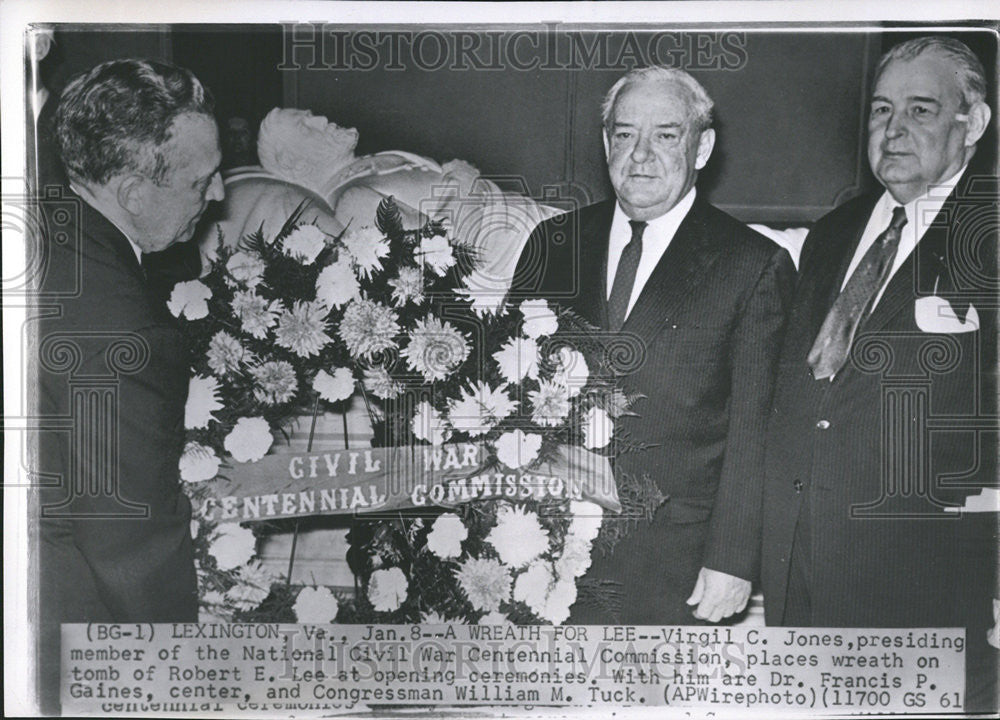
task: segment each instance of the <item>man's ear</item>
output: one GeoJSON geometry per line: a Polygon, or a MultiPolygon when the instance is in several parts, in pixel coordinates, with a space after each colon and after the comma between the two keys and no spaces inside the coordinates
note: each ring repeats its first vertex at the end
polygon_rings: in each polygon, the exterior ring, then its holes
{"type": "Polygon", "coordinates": [[[609,144],[608,129],[605,127],[602,132],[602,138],[605,155],[606,161],[609,154],[609,144]]]}
{"type": "Polygon", "coordinates": [[[965,147],[970,147],[976,144],[985,132],[988,126],[991,116],[991,111],[988,105],[981,101],[974,104],[967,113],[967,128],[964,143],[965,147]]]}
{"type": "Polygon", "coordinates": [[[710,156],[713,150],[715,142],[715,131],[711,127],[702,132],[699,138],[695,167],[699,170],[703,169],[707,163],[710,156]]]}
{"type": "Polygon", "coordinates": [[[137,174],[129,174],[123,178],[118,187],[116,195],[117,201],[121,208],[133,216],[141,214],[143,208],[145,203],[145,178],[137,174]]]}

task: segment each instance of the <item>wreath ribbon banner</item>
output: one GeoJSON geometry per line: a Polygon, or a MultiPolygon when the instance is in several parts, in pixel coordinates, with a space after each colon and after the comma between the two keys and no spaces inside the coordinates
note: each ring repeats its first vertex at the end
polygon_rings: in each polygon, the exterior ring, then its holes
{"type": "Polygon", "coordinates": [[[382,447],[270,455],[254,463],[234,463],[231,469],[209,484],[209,492],[202,498],[197,511],[210,520],[222,523],[314,516],[387,512],[424,507],[448,507],[476,500],[588,500],[616,513],[622,512],[609,459],[577,446],[561,445],[551,458],[533,463],[530,468],[513,469],[496,462],[488,464],[489,450],[480,443],[446,443],[436,446],[382,447]]]}

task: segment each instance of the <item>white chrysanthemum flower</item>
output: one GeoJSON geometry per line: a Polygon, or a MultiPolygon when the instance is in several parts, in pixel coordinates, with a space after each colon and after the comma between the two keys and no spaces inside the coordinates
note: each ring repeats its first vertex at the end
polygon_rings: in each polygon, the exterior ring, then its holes
{"type": "Polygon", "coordinates": [[[222,605],[225,601],[224,594],[216,590],[211,590],[204,593],[202,599],[205,604],[214,605],[222,605]]]}
{"type": "Polygon", "coordinates": [[[522,602],[539,614],[544,607],[550,589],[555,581],[555,577],[547,562],[536,562],[529,566],[527,570],[519,575],[515,583],[513,591],[513,597],[515,601],[522,602]]]}
{"type": "Polygon", "coordinates": [[[423,263],[431,268],[436,275],[441,276],[456,263],[451,244],[444,235],[435,235],[428,238],[422,238],[415,254],[420,257],[423,263]]]}
{"type": "Polygon", "coordinates": [[[459,584],[474,608],[479,611],[490,612],[499,610],[500,603],[508,601],[511,595],[512,579],[509,569],[494,559],[470,559],[461,564],[455,573],[459,584]]]}
{"type": "Polygon", "coordinates": [[[192,441],[186,444],[179,462],[180,478],[186,482],[198,482],[213,479],[219,471],[220,459],[212,448],[192,441]]]}
{"type": "Polygon", "coordinates": [[[328,587],[305,587],[300,592],[296,599],[293,609],[298,623],[307,624],[325,624],[334,623],[339,609],[339,604],[336,597],[328,587]]]}
{"type": "Polygon", "coordinates": [[[496,441],[496,451],[498,460],[508,468],[517,469],[529,465],[538,457],[542,442],[542,436],[533,433],[525,434],[520,428],[513,431],[506,432],[496,441]]]}
{"type": "Polygon", "coordinates": [[[399,333],[400,329],[395,313],[392,309],[380,303],[366,299],[353,300],[346,308],[338,332],[353,357],[369,360],[377,353],[396,346],[395,336],[399,333]]]}
{"type": "Polygon", "coordinates": [[[500,369],[501,376],[510,383],[518,383],[526,377],[538,380],[538,347],[535,340],[517,337],[512,337],[493,356],[500,369]]]}
{"type": "Polygon", "coordinates": [[[575,536],[567,535],[562,553],[555,563],[555,573],[561,579],[574,579],[582,576],[591,565],[591,555],[592,543],[575,536]]]}
{"type": "Polygon", "coordinates": [[[510,625],[512,624],[507,616],[503,612],[495,611],[483,615],[477,622],[478,625],[510,625]]]}
{"type": "Polygon", "coordinates": [[[464,287],[456,289],[455,293],[465,298],[470,302],[473,312],[480,317],[491,315],[499,316],[505,314],[506,308],[504,301],[509,289],[509,279],[496,278],[486,275],[476,268],[463,281],[464,287]]]}
{"type": "Polygon", "coordinates": [[[209,552],[216,560],[218,568],[223,571],[232,570],[247,563],[255,553],[255,536],[251,530],[234,523],[223,523],[218,526],[214,537],[209,547],[209,552]]]}
{"type": "Polygon", "coordinates": [[[396,610],[406,598],[408,591],[408,581],[403,571],[397,567],[375,570],[369,579],[368,598],[377,612],[391,612],[396,610]]]}
{"type": "Polygon", "coordinates": [[[428,401],[424,400],[419,403],[411,423],[411,428],[414,436],[418,439],[430,443],[435,446],[440,445],[449,437],[450,431],[447,427],[444,415],[431,405],[428,401]]]}
{"type": "Polygon", "coordinates": [[[403,390],[403,385],[394,379],[391,375],[385,368],[379,366],[364,370],[363,379],[363,383],[366,390],[377,397],[387,400],[397,397],[403,390]]]}
{"type": "Polygon", "coordinates": [[[423,274],[419,268],[403,266],[399,269],[397,277],[389,280],[389,284],[392,288],[392,296],[393,304],[400,307],[410,302],[418,304],[424,301],[424,281],[423,274]]]}
{"type": "Polygon", "coordinates": [[[590,449],[598,449],[606,447],[611,440],[614,430],[613,421],[604,409],[593,407],[587,412],[583,426],[583,447],[590,449]]]}
{"type": "Polygon", "coordinates": [[[455,621],[435,611],[429,611],[421,614],[420,620],[420,624],[427,625],[450,625],[455,624],[455,621]]]}
{"type": "Polygon", "coordinates": [[[272,583],[276,580],[274,573],[259,561],[251,561],[238,569],[238,579],[235,585],[226,592],[224,599],[236,609],[247,611],[257,607],[269,596],[272,583]]]}
{"type": "Polygon", "coordinates": [[[257,608],[264,599],[270,594],[270,590],[246,583],[237,583],[225,593],[224,600],[228,603],[236,610],[245,611],[249,611],[257,608]]]}
{"type": "Polygon", "coordinates": [[[196,539],[201,529],[201,522],[195,517],[193,517],[189,524],[189,529],[192,540],[196,539]]]}
{"type": "Polygon", "coordinates": [[[510,505],[502,505],[497,514],[497,523],[486,539],[496,550],[501,562],[514,568],[521,568],[549,549],[548,531],[543,528],[535,512],[510,505]]]}
{"type": "Polygon", "coordinates": [[[406,358],[408,367],[420,373],[427,382],[443,380],[468,357],[470,348],[466,339],[454,326],[430,315],[422,320],[417,320],[413,329],[410,333],[408,346],[402,350],[401,355],[406,358]]]}
{"type": "Polygon", "coordinates": [[[185,429],[199,429],[207,427],[209,421],[217,419],[211,414],[224,408],[218,396],[219,388],[219,383],[216,378],[196,375],[189,380],[189,390],[185,410],[185,429]]]}
{"type": "Polygon", "coordinates": [[[453,428],[457,431],[465,432],[472,436],[478,436],[486,433],[494,426],[514,411],[518,402],[511,399],[502,388],[493,389],[485,382],[477,381],[474,385],[462,392],[461,398],[450,402],[449,419],[453,428]]]}
{"type": "Polygon", "coordinates": [[[284,253],[305,265],[312,264],[326,245],[326,236],[316,225],[306,224],[296,228],[284,239],[282,247],[284,253]]]}
{"type": "Polygon", "coordinates": [[[558,321],[556,316],[549,307],[548,303],[543,299],[537,300],[526,300],[521,303],[520,310],[525,319],[523,325],[523,331],[526,336],[534,339],[555,333],[558,329],[558,321]]]}
{"type": "Polygon", "coordinates": [[[427,549],[442,559],[446,559],[460,556],[462,552],[461,544],[468,536],[468,530],[459,516],[453,513],[444,513],[434,520],[434,524],[427,537],[427,549]]]}
{"type": "Polygon", "coordinates": [[[349,229],[344,235],[341,240],[352,259],[360,276],[367,279],[378,273],[382,268],[381,258],[386,257],[389,253],[389,244],[383,234],[375,228],[370,226],[363,226],[356,229],[349,229]]]}
{"type": "Polygon", "coordinates": [[[348,258],[342,257],[333,263],[327,266],[319,273],[316,283],[316,301],[323,303],[326,307],[331,309],[340,307],[346,303],[356,299],[360,296],[360,284],[348,258]]]}
{"type": "Polygon", "coordinates": [[[552,378],[553,382],[567,387],[569,398],[578,396],[589,379],[589,370],[584,355],[578,351],[567,346],[563,346],[551,357],[555,367],[555,372],[552,378]]]}
{"type": "Polygon", "coordinates": [[[209,366],[215,374],[221,376],[238,371],[246,358],[247,352],[238,339],[224,331],[218,331],[210,341],[207,353],[207,361],[209,366]]]}
{"type": "Polygon", "coordinates": [[[275,335],[275,343],[289,349],[301,358],[319,354],[322,348],[332,340],[325,332],[326,324],[324,319],[328,312],[326,307],[320,302],[310,302],[296,301],[291,309],[283,311],[279,317],[275,335]]]}
{"type": "Polygon", "coordinates": [[[576,598],[576,585],[572,579],[558,579],[545,561],[534,564],[519,576],[515,584],[513,595],[515,600],[523,602],[543,619],[555,624],[562,624],[569,616],[569,609],[576,598]]]}
{"type": "Polygon", "coordinates": [[[532,420],[539,425],[552,426],[557,426],[565,419],[569,412],[570,406],[568,391],[565,386],[546,381],[540,381],[538,390],[529,391],[529,398],[533,406],[532,420]]]}
{"type": "Polygon", "coordinates": [[[312,386],[322,399],[331,402],[337,402],[348,398],[353,394],[355,387],[355,380],[350,369],[341,367],[334,370],[333,376],[321,369],[314,378],[312,386]]]}
{"type": "Polygon", "coordinates": [[[254,288],[261,282],[263,273],[266,268],[264,261],[258,255],[239,250],[229,258],[226,264],[226,269],[232,279],[248,288],[254,288]]]}
{"type": "Polygon", "coordinates": [[[254,379],[256,384],[253,390],[255,398],[260,402],[271,405],[277,405],[285,403],[292,399],[297,389],[298,385],[294,369],[289,362],[281,360],[265,362],[256,367],[250,369],[249,373],[254,379]]]}
{"type": "Polygon", "coordinates": [[[587,542],[593,542],[598,535],[603,519],[603,510],[601,506],[589,501],[575,501],[570,501],[569,510],[572,517],[567,533],[567,537],[571,536],[587,542]]]}
{"type": "Polygon", "coordinates": [[[213,296],[210,288],[198,280],[191,280],[175,284],[167,305],[171,313],[176,317],[183,316],[190,320],[197,320],[208,316],[208,308],[207,301],[213,296]]]}
{"type": "Polygon", "coordinates": [[[273,436],[267,422],[261,417],[243,418],[239,419],[233,429],[224,440],[224,447],[236,462],[255,462],[265,456],[273,442],[273,436]]]}
{"type": "Polygon", "coordinates": [[[571,578],[560,578],[551,586],[540,614],[542,618],[556,625],[562,624],[570,616],[570,608],[576,599],[577,593],[575,581],[571,578]]]}
{"type": "Polygon", "coordinates": [[[268,330],[276,324],[278,315],[281,309],[281,303],[277,300],[269,301],[265,298],[255,294],[252,290],[234,292],[232,307],[235,316],[240,320],[242,330],[248,334],[258,339],[266,338],[268,330]]]}

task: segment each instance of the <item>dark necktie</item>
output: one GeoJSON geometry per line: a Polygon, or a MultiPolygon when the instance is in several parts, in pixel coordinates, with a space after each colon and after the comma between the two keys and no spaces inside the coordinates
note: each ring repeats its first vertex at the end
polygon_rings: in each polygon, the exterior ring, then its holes
{"type": "Polygon", "coordinates": [[[832,306],[808,355],[808,361],[816,379],[832,378],[846,363],[855,334],[860,323],[886,279],[893,264],[903,228],[908,222],[903,207],[896,207],[893,211],[891,222],[865,254],[832,306]]]}
{"type": "Polygon", "coordinates": [[[625,246],[619,259],[611,292],[608,302],[609,329],[619,330],[624,323],[633,288],[636,273],[642,253],[642,236],[647,225],[647,222],[630,220],[632,235],[630,242],[625,246]]]}

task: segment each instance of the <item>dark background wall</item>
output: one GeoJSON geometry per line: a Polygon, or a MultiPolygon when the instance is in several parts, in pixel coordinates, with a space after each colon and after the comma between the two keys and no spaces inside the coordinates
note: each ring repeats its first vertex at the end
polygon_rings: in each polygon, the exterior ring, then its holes
{"type": "MultiPolygon", "coordinates": [[[[225,131],[230,117],[244,118],[253,130],[272,106],[307,108],[360,131],[359,154],[399,148],[443,161],[461,157],[510,187],[523,187],[536,197],[568,193],[583,201],[610,197],[600,133],[600,101],[607,88],[631,66],[656,60],[689,70],[716,101],[717,145],[698,186],[710,200],[743,220],[781,224],[810,222],[847,198],[873,186],[864,146],[869,87],[880,52],[915,33],[903,30],[879,32],[753,32],[636,30],[628,33],[530,27],[468,28],[463,39],[452,30],[422,40],[409,28],[387,29],[400,35],[394,55],[368,29],[343,27],[292,34],[277,26],[246,26],[228,28],[184,26],[119,29],[57,26],[57,49],[46,65],[46,81],[56,92],[70,74],[112,57],[141,56],[164,58],[191,68],[216,94],[219,121],[225,131]],[[459,55],[457,45],[477,42],[481,43],[475,54],[459,55]]],[[[988,33],[958,33],[981,57],[989,75],[995,76],[996,40],[988,33]]],[[[991,153],[996,147],[996,116],[993,129],[980,147],[991,153]]]]}

